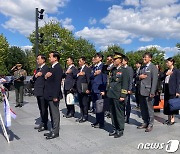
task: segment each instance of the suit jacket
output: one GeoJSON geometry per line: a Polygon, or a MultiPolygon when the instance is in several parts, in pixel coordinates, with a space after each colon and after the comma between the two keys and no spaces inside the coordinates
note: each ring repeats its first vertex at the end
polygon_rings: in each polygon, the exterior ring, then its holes
{"type": "Polygon", "coordinates": [[[53,100],[53,98],[55,98],[62,99],[61,84],[62,79],[63,71],[60,65],[59,64],[58,62],[54,67],[55,68],[50,68],[49,71],[50,72],[53,74],[48,78],[45,81],[44,97],[45,99],[49,100],[53,100]]]}
{"type": "Polygon", "coordinates": [[[42,72],[42,76],[40,76],[36,78],[35,75],[33,76],[34,86],[34,95],[37,96],[43,96],[45,84],[45,77],[44,79],[45,74],[49,71],[49,69],[47,65],[45,65],[41,68],[38,68],[36,71],[36,75],[38,72],[42,72]]]}
{"type": "Polygon", "coordinates": [[[111,75],[109,79],[109,83],[107,91],[107,96],[110,98],[117,99],[119,100],[120,98],[124,98],[128,95],[127,94],[129,83],[129,73],[127,69],[123,67],[118,68],[118,70],[115,66],[112,70],[112,71],[111,75]]]}
{"type": "Polygon", "coordinates": [[[140,71],[140,75],[142,74],[146,74],[147,76],[148,77],[144,79],[140,79],[140,94],[143,96],[150,96],[150,94],[156,95],[155,94],[155,92],[157,88],[158,74],[158,70],[154,64],[150,63],[150,64],[147,68],[146,66],[142,67],[140,71]]]}
{"type": "Polygon", "coordinates": [[[65,78],[64,85],[64,90],[70,90],[74,88],[75,88],[76,78],[78,71],[76,67],[74,66],[71,67],[72,72],[67,74],[65,73],[63,74],[63,78],[65,78]]]}
{"type": "Polygon", "coordinates": [[[106,91],[107,77],[107,75],[101,72],[100,74],[94,76],[94,72],[97,70],[101,70],[102,71],[103,66],[102,62],[98,67],[94,66],[91,72],[90,81],[91,79],[91,91],[94,93],[98,93],[106,91]]]}
{"type": "MultiPolygon", "coordinates": [[[[82,93],[82,85],[80,84],[85,83],[87,83],[89,88],[88,88],[90,91],[90,84],[89,86],[90,82],[91,69],[89,67],[85,66],[84,66],[83,70],[81,71],[86,73],[84,74],[86,75],[80,76],[77,77],[77,82],[76,86],[78,93],[82,93]]],[[[77,71],[80,72],[80,71],[81,70],[77,71]]]]}
{"type": "MultiPolygon", "coordinates": [[[[170,95],[175,95],[176,93],[180,93],[180,71],[178,69],[174,68],[173,67],[173,72],[171,76],[170,75],[169,84],[169,91],[170,95]]],[[[164,75],[164,80],[166,76],[166,72],[169,70],[165,70],[164,75]]]]}
{"type": "Polygon", "coordinates": [[[128,90],[131,91],[132,91],[133,85],[133,80],[134,72],[132,67],[128,66],[125,68],[128,70],[129,74],[129,81],[128,90]]]}

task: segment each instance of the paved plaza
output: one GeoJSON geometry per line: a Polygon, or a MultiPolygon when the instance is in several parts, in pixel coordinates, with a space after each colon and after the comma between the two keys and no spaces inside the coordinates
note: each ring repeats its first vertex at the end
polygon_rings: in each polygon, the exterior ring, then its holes
{"type": "MultiPolygon", "coordinates": [[[[132,109],[130,124],[125,124],[125,129],[124,136],[120,138],[114,139],[113,137],[109,137],[108,134],[112,129],[111,124],[111,120],[106,118],[105,128],[103,129],[92,128],[91,123],[95,122],[94,114],[90,114],[89,118],[89,122],[83,123],[78,123],[74,121],[80,116],[79,112],[79,108],[80,107],[76,106],[76,118],[67,119],[62,116],[66,112],[64,100],[61,100],[60,107],[61,116],[60,127],[60,137],[52,140],[46,140],[44,136],[43,137],[44,132],[38,132],[33,127],[40,122],[38,109],[35,97],[31,96],[25,96],[24,101],[24,106],[21,108],[15,108],[15,98],[14,91],[11,91],[9,100],[12,110],[17,114],[17,118],[12,120],[12,126],[7,130],[10,138],[10,143],[8,144],[4,136],[0,127],[0,154],[47,154],[104,154],[124,154],[149,153],[167,153],[165,149],[169,140],[180,140],[180,116],[176,116],[176,123],[171,126],[163,125],[163,123],[166,118],[161,111],[160,113],[156,112],[155,115],[155,122],[153,131],[149,133],[145,133],[144,130],[138,130],[136,127],[142,122],[139,111],[135,109],[132,109]],[[159,143],[159,144],[163,143],[163,149],[150,149],[138,150],[138,145],[141,143],[151,143],[149,144],[159,143]]],[[[3,116],[4,113],[3,108],[3,104],[0,104],[0,111],[3,116]]],[[[135,104],[132,100],[132,108],[134,108],[135,104]]],[[[179,149],[176,153],[180,153],[179,149]]],[[[50,121],[49,123],[49,129],[50,127],[50,121]]]]}

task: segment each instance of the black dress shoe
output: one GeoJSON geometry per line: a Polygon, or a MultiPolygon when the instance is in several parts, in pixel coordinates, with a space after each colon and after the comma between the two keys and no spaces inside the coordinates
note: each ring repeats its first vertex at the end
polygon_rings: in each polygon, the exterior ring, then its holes
{"type": "Polygon", "coordinates": [[[47,126],[43,126],[39,128],[38,131],[39,132],[41,132],[45,130],[48,130],[47,126]]]}
{"type": "Polygon", "coordinates": [[[82,120],[83,118],[82,117],[77,119],[76,118],[76,122],[78,122],[82,120]]]}
{"type": "Polygon", "coordinates": [[[70,114],[65,117],[68,118],[74,117],[74,114],[70,114]]]}
{"type": "Polygon", "coordinates": [[[79,122],[79,123],[83,123],[87,121],[87,119],[86,118],[82,118],[79,122]]]}
{"type": "Polygon", "coordinates": [[[112,131],[114,132],[110,132],[109,135],[110,136],[114,136],[116,133],[116,131],[112,131]]]}
{"type": "Polygon", "coordinates": [[[90,125],[93,127],[97,125],[99,124],[96,122],[90,125]]]}
{"type": "Polygon", "coordinates": [[[18,104],[14,107],[19,107],[20,104],[18,104]]]}
{"type": "Polygon", "coordinates": [[[154,126],[148,126],[145,131],[145,132],[149,132],[152,131],[153,127],[154,126]]]}
{"type": "Polygon", "coordinates": [[[47,133],[44,133],[44,136],[51,136],[51,132],[47,133]]]}
{"type": "Polygon", "coordinates": [[[167,125],[170,125],[168,126],[173,125],[176,123],[174,122],[168,122],[167,125]]]}
{"type": "Polygon", "coordinates": [[[137,127],[137,129],[146,129],[147,127],[147,125],[146,124],[142,124],[142,125],[137,127]]]}
{"type": "Polygon", "coordinates": [[[123,134],[122,132],[116,132],[116,135],[115,133],[114,138],[118,138],[124,135],[123,134]]]}
{"type": "Polygon", "coordinates": [[[34,127],[34,129],[39,129],[43,126],[41,124],[39,125],[34,127]]]}
{"type": "Polygon", "coordinates": [[[23,105],[21,104],[19,104],[20,109],[23,105]]]}
{"type": "Polygon", "coordinates": [[[48,136],[46,136],[47,141],[49,139],[53,139],[59,137],[59,134],[50,133],[52,134],[48,136]]]}
{"type": "Polygon", "coordinates": [[[104,127],[104,125],[102,124],[98,124],[94,126],[94,128],[98,128],[103,129],[104,127]]]}

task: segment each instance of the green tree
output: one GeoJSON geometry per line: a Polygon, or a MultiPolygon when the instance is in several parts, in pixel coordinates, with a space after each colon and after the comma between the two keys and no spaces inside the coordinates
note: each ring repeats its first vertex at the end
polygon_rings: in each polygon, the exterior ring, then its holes
{"type": "Polygon", "coordinates": [[[7,53],[7,57],[8,57],[5,61],[5,65],[8,71],[8,74],[10,74],[10,72],[11,68],[17,64],[17,63],[21,63],[23,66],[24,67],[26,63],[26,55],[24,51],[20,48],[16,46],[13,46],[9,48],[7,53]]]}
{"type": "MultiPolygon", "coordinates": [[[[61,57],[60,62],[62,65],[63,66],[65,66],[65,62],[67,57],[71,56],[75,58],[75,62],[77,65],[77,58],[79,58],[81,56],[85,56],[89,59],[90,58],[94,55],[95,51],[95,50],[94,46],[87,41],[81,38],[75,38],[72,33],[68,30],[62,27],[59,22],[56,22],[52,21],[48,23],[43,27],[39,28],[39,33],[43,33],[43,41],[40,45],[39,43],[39,53],[42,53],[46,55],[47,56],[50,51],[57,51],[60,53],[61,57]]],[[[33,45],[33,47],[32,49],[35,54],[35,32],[33,32],[29,37],[29,38],[33,45]]]]}
{"type": "Polygon", "coordinates": [[[164,53],[166,52],[156,49],[158,48],[153,47],[148,49],[143,50],[139,50],[134,52],[130,51],[132,52],[127,52],[126,54],[129,59],[129,65],[133,67],[135,66],[136,61],[142,60],[143,56],[144,53],[146,52],[150,52],[153,56],[152,62],[155,64],[158,64],[162,67],[164,67],[164,53]]]}
{"type": "Polygon", "coordinates": [[[176,46],[178,49],[179,51],[180,49],[180,43],[177,43],[176,46]]]}
{"type": "Polygon", "coordinates": [[[7,58],[7,55],[9,44],[7,40],[2,33],[1,35],[0,33],[0,74],[5,75],[9,72],[8,71],[6,67],[5,62],[7,58]]]}
{"type": "Polygon", "coordinates": [[[36,67],[36,60],[35,53],[31,50],[27,50],[23,51],[25,52],[25,62],[24,67],[26,70],[28,75],[33,75],[33,73],[36,67]]]}
{"type": "Polygon", "coordinates": [[[111,45],[113,46],[108,46],[108,48],[104,51],[100,51],[103,53],[104,57],[104,62],[105,60],[106,59],[108,55],[114,55],[114,52],[118,52],[124,54],[125,54],[125,53],[124,49],[117,45],[111,45]]]}
{"type": "Polygon", "coordinates": [[[180,53],[179,53],[174,56],[173,57],[175,61],[175,67],[179,69],[180,69],[180,53]]]}

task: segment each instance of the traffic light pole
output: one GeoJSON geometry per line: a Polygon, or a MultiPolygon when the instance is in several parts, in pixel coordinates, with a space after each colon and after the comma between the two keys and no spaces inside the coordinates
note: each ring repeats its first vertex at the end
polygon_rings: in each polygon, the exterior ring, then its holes
{"type": "Polygon", "coordinates": [[[36,38],[35,45],[35,51],[36,57],[37,57],[39,53],[38,48],[38,42],[39,38],[38,29],[38,8],[36,8],[36,18],[35,16],[36,20],[35,18],[36,22],[36,30],[35,34],[36,38]]]}

